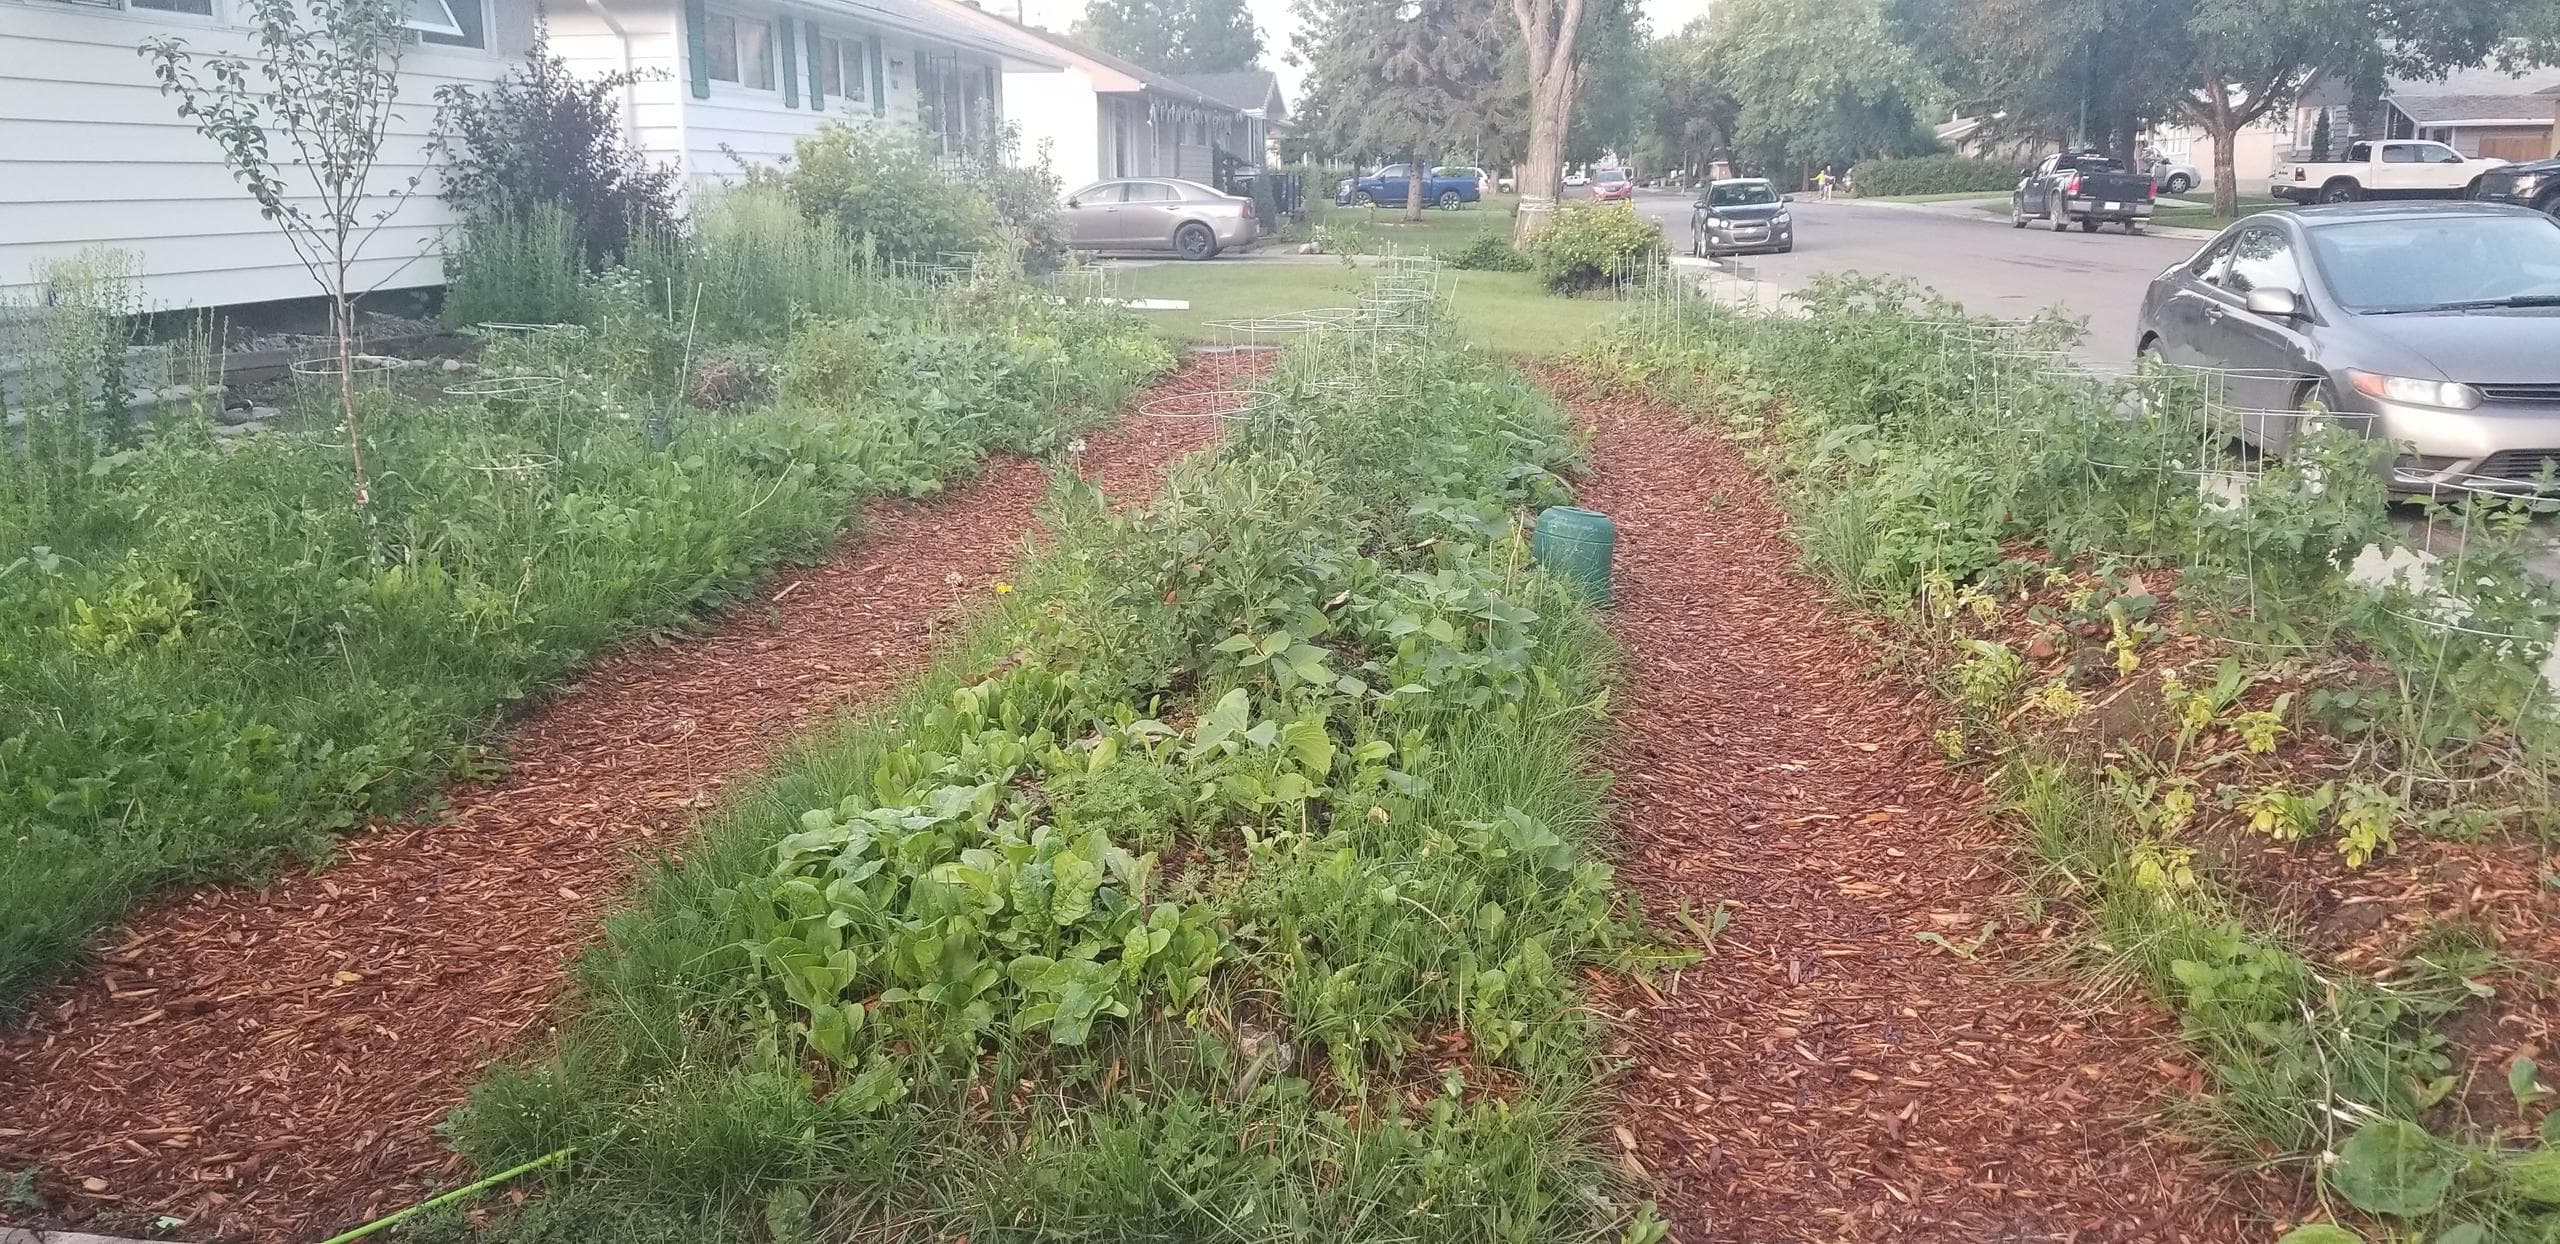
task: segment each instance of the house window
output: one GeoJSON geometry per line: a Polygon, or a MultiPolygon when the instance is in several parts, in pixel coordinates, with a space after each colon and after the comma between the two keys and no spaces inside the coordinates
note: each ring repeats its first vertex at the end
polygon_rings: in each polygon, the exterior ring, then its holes
{"type": "Polygon", "coordinates": [[[453,11],[454,5],[447,0],[408,0],[403,25],[423,36],[444,36],[449,39],[464,37],[466,32],[453,11]]]}
{"type": "Polygon", "coordinates": [[[867,98],[867,51],[863,41],[821,36],[819,61],[822,92],[825,97],[858,100],[867,98]]]}
{"type": "Polygon", "coordinates": [[[128,0],[127,7],[134,10],[185,14],[207,17],[213,16],[212,0],[128,0]]]}
{"type": "Polygon", "coordinates": [[[421,42],[434,45],[486,49],[488,22],[487,0],[445,0],[451,18],[462,33],[453,34],[431,31],[421,31],[421,42]]]}
{"type": "Polygon", "coordinates": [[[709,79],[737,84],[751,89],[774,90],[775,77],[772,30],[769,23],[716,12],[707,15],[705,38],[709,79]]]}

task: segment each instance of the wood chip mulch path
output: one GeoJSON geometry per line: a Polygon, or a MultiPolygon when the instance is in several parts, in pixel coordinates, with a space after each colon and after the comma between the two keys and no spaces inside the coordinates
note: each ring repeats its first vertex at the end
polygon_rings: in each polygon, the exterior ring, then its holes
{"type": "MultiPolygon", "coordinates": [[[[879,501],[826,563],[778,575],[749,603],[697,638],[631,645],[600,658],[577,684],[528,711],[509,731],[507,774],[493,782],[448,787],[446,817],[381,825],[347,841],[333,866],[255,887],[211,887],[157,902],[108,939],[93,970],[41,999],[26,1029],[0,1037],[0,1173],[38,1165],[55,1221],[136,1228],[166,1214],[192,1239],[310,1240],[422,1199],[464,1173],[432,1130],[496,1054],[536,1038],[575,958],[632,879],[644,852],[675,847],[691,820],[817,718],[888,694],[925,664],[937,635],[971,610],[1024,549],[1046,481],[1038,463],[1005,456],[928,502],[879,501]]],[[[1215,440],[1219,420],[1133,417],[1088,434],[1076,468],[1120,500],[1153,495],[1173,461],[1215,440]]],[[[1263,365],[1254,355],[1198,358],[1145,397],[1219,390],[1263,365]]]]}
{"type": "Polygon", "coordinates": [[[1947,769],[1929,735],[1943,721],[1926,690],[1873,672],[1880,653],[1798,568],[1781,511],[1748,461],[1665,405],[1620,397],[1581,399],[1570,375],[1547,376],[1596,434],[1582,502],[1616,520],[1618,604],[1610,623],[1632,663],[1610,761],[1625,852],[1620,875],[1664,927],[1682,902],[1702,924],[1723,899],[1739,904],[1708,960],[1655,983],[1611,985],[1605,1000],[1624,1016],[1615,1133],[1629,1164],[1652,1182],[1681,1244],[1788,1241],[2219,1242],[2268,1238],[2228,1189],[2148,1119],[2190,1080],[2160,1016],[2110,1008],[2038,976],[2035,932],[1995,932],[1969,960],[1918,935],[1972,949],[1989,921],[2011,924],[2002,829],[1987,823],[1977,782],[1947,769]]]}

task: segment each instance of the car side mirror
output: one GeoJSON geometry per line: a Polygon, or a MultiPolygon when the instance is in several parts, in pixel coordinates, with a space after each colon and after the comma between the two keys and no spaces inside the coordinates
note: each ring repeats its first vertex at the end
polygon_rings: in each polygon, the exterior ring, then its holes
{"type": "Polygon", "coordinates": [[[1080,207],[1080,202],[1076,197],[1070,196],[1065,201],[1064,206],[1071,209],[1080,207]]]}
{"type": "Polygon", "coordinates": [[[1782,194],[1780,197],[1782,202],[1793,202],[1793,197],[1791,193],[1787,194],[1782,194]]]}
{"type": "Polygon", "coordinates": [[[2251,314],[2274,320],[2296,320],[2304,318],[2307,314],[2298,294],[2291,290],[2282,288],[2252,289],[2244,298],[2244,309],[2251,314]]]}

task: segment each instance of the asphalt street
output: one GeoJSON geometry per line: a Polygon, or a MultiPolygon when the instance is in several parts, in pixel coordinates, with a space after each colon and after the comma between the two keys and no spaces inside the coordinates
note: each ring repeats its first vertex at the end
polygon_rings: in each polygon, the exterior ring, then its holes
{"type": "MultiPolygon", "coordinates": [[[[2055,233],[2040,227],[2014,231],[2003,220],[1966,206],[1955,210],[1819,201],[1800,193],[1789,208],[1796,221],[1796,247],[1793,253],[1745,256],[1729,261],[1783,290],[1793,291],[1825,273],[1850,272],[1908,277],[1960,302],[1971,313],[2018,319],[2055,306],[2087,323],[2080,353],[2093,361],[2129,363],[2134,352],[2136,312],[2149,279],[2188,257],[2203,243],[2195,239],[2128,235],[2118,230],[2055,233]]],[[[1690,192],[1639,192],[1637,210],[1661,221],[1672,244],[1685,252],[1689,239],[1690,192]]]]}

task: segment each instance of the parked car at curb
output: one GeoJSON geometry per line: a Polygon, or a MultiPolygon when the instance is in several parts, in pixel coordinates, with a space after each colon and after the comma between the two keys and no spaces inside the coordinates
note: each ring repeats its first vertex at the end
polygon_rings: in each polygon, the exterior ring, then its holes
{"type": "Polygon", "coordinates": [[[2526,207],[2560,218],[2560,157],[2532,162],[2513,164],[2487,172],[2479,178],[2472,197],[2480,201],[2526,207]]]}
{"type": "Polygon", "coordinates": [[[1623,168],[1605,168],[1592,171],[1590,185],[1593,199],[1600,202],[1631,201],[1635,186],[1631,174],[1623,168]]]}
{"type": "Polygon", "coordinates": [[[2387,483],[2400,496],[2460,491],[2526,492],[2560,455],[2560,218],[2501,203],[2346,204],[2270,210],[2231,225],[2188,260],[2154,278],[2140,309],[2136,354],[2171,364],[2217,369],[2243,438],[2269,452],[2284,453],[2306,420],[2295,412],[2334,416],[2399,445],[2387,483]]]}
{"type": "Polygon", "coordinates": [[[1169,178],[1111,179],[1082,187],[1065,199],[1062,213],[1072,248],[1099,251],[1167,251],[1186,260],[1207,260],[1223,252],[1249,250],[1260,237],[1252,199],[1224,193],[1201,183],[1169,178]]]}
{"type": "Polygon", "coordinates": [[[2445,143],[2419,140],[2352,142],[2339,160],[2280,163],[2272,172],[2269,190],[2272,197],[2298,202],[2344,203],[2369,199],[2466,197],[2486,173],[2510,163],[2503,159],[2464,156],[2445,143]]]}
{"type": "MultiPolygon", "coordinates": [[[[1365,177],[1343,180],[1337,185],[1336,205],[1379,205],[1400,206],[1408,202],[1412,165],[1399,163],[1384,166],[1365,177]]],[[[1460,170],[1444,170],[1426,173],[1423,186],[1423,202],[1447,209],[1454,209],[1463,203],[1480,201],[1481,191],[1473,170],[1464,170],[1465,175],[1446,175],[1460,170]]]]}
{"type": "Polygon", "coordinates": [[[2162,157],[2153,159],[2145,171],[2158,187],[2160,192],[2172,195],[2182,195],[2202,184],[2201,170],[2191,164],[2162,157]]]}
{"type": "Polygon", "coordinates": [[[2102,224],[2119,224],[2132,235],[2143,232],[2153,211],[2157,188],[2147,175],[2122,171],[2115,159],[2090,150],[2069,150],[2049,157],[2022,172],[2019,184],[2012,192],[2011,225],[2020,229],[2040,219],[2058,233],[2077,223],[2084,232],[2095,232],[2102,224]]]}
{"type": "Polygon", "coordinates": [[[1576,188],[1588,185],[1590,180],[1589,175],[1583,170],[1570,170],[1563,175],[1562,184],[1567,187],[1576,188]]]}
{"type": "Polygon", "coordinates": [[[1691,255],[1699,257],[1760,251],[1785,253],[1793,251],[1792,221],[1787,208],[1788,199],[1768,179],[1754,178],[1710,181],[1693,205],[1691,255]]]}

